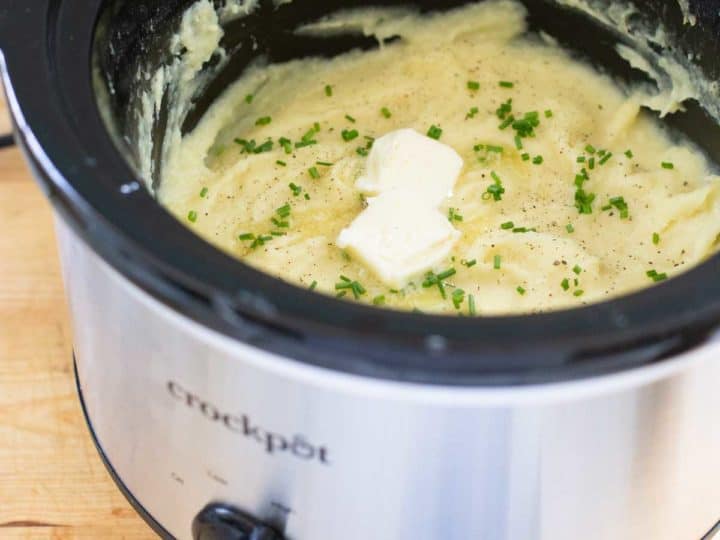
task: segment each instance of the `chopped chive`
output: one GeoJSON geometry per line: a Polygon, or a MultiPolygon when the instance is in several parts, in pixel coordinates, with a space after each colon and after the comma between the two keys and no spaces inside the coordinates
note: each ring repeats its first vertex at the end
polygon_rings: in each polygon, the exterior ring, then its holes
{"type": "Polygon", "coordinates": [[[514,83],[509,81],[500,81],[499,84],[500,87],[505,88],[514,88],[514,83]]]}
{"type": "Polygon", "coordinates": [[[437,275],[438,280],[444,280],[456,274],[457,272],[455,268],[451,268],[437,275]]]}
{"type": "Polygon", "coordinates": [[[244,139],[236,138],[235,137],[234,142],[242,147],[242,152],[249,153],[253,153],[256,147],[256,141],[254,140],[249,141],[244,139]]]}
{"type": "Polygon", "coordinates": [[[476,265],[477,264],[477,260],[475,259],[468,261],[462,261],[461,264],[462,264],[468,268],[470,268],[476,265]]]}
{"type": "Polygon", "coordinates": [[[627,158],[632,159],[634,156],[633,151],[629,149],[624,153],[627,158]]]}
{"type": "Polygon", "coordinates": [[[284,221],[278,220],[279,219],[273,217],[272,219],[271,217],[271,221],[276,227],[281,228],[289,228],[289,223],[288,221],[284,221]]]}
{"type": "Polygon", "coordinates": [[[532,111],[527,113],[520,119],[515,120],[512,124],[512,127],[520,137],[534,137],[534,129],[540,125],[539,114],[537,111],[532,111]]]}
{"type": "Polygon", "coordinates": [[[674,163],[670,162],[662,162],[662,164],[661,164],[663,169],[671,170],[674,169],[674,163]]]}
{"type": "Polygon", "coordinates": [[[304,196],[305,200],[310,200],[311,198],[309,194],[307,193],[305,193],[304,196]]]}
{"type": "Polygon", "coordinates": [[[239,240],[244,241],[254,240],[255,239],[255,235],[251,233],[245,233],[238,236],[239,240]]]}
{"type": "Polygon", "coordinates": [[[465,299],[465,291],[461,289],[455,289],[452,294],[451,297],[455,309],[459,310],[461,307],[465,299]]]}
{"type": "Polygon", "coordinates": [[[492,198],[496,201],[502,201],[502,196],[505,192],[502,182],[500,178],[495,171],[491,171],[491,176],[495,182],[488,187],[485,194],[483,195],[483,199],[487,199],[492,198]]]}
{"type": "Polygon", "coordinates": [[[340,291],[351,291],[356,300],[358,299],[367,292],[365,288],[357,281],[351,280],[344,276],[340,276],[341,281],[335,284],[335,290],[340,291]]]}
{"type": "Polygon", "coordinates": [[[586,161],[586,157],[584,156],[578,156],[576,160],[577,163],[585,163],[586,161]]]}
{"type": "Polygon", "coordinates": [[[269,139],[261,145],[256,148],[254,152],[256,154],[258,154],[271,151],[273,148],[273,144],[272,140],[269,139]]]}
{"type": "Polygon", "coordinates": [[[386,301],[386,299],[384,295],[380,295],[375,297],[372,301],[373,305],[378,306],[384,305],[386,301]]]}
{"type": "Polygon", "coordinates": [[[561,283],[561,287],[562,287],[564,291],[568,291],[570,287],[570,283],[568,279],[566,277],[561,283]]]}
{"type": "Polygon", "coordinates": [[[584,291],[582,290],[577,290],[572,294],[576,297],[580,297],[584,295],[584,291]]]}
{"type": "Polygon", "coordinates": [[[189,212],[187,218],[190,222],[194,223],[197,221],[198,217],[198,215],[196,211],[192,210],[190,211],[189,212]]]}
{"type": "Polygon", "coordinates": [[[353,129],[354,130],[342,130],[341,134],[342,138],[345,142],[348,142],[353,140],[359,136],[359,134],[357,130],[353,129]]]}
{"type": "Polygon", "coordinates": [[[506,102],[502,103],[496,111],[496,115],[501,119],[505,119],[512,111],[513,107],[513,99],[509,98],[506,102]]]}
{"type": "Polygon", "coordinates": [[[494,261],[493,266],[495,270],[497,270],[501,269],[502,259],[503,258],[499,255],[495,255],[494,257],[494,261]]]}
{"type": "Polygon", "coordinates": [[[503,146],[487,145],[485,147],[488,152],[499,153],[503,153],[503,146]]]}
{"type": "Polygon", "coordinates": [[[467,84],[467,88],[472,91],[476,91],[480,89],[480,83],[477,81],[468,81],[467,84]]]}
{"type": "Polygon", "coordinates": [[[539,155],[534,157],[532,161],[534,165],[540,165],[544,162],[544,158],[541,156],[539,155]]]}
{"type": "Polygon", "coordinates": [[[366,293],[368,291],[365,288],[356,281],[355,283],[355,287],[353,289],[353,297],[354,295],[356,300],[360,298],[360,296],[366,293]]]}
{"type": "Polygon", "coordinates": [[[519,294],[522,296],[524,296],[526,294],[526,290],[523,287],[519,286],[518,286],[516,290],[517,290],[518,294],[519,294]]]}
{"type": "Polygon", "coordinates": [[[315,279],[309,287],[309,290],[312,291],[314,291],[316,288],[318,284],[318,283],[315,279]]]}
{"type": "Polygon", "coordinates": [[[458,210],[454,208],[450,208],[448,214],[448,220],[451,222],[462,222],[464,218],[463,217],[462,215],[458,213],[458,210]]]}
{"type": "Polygon", "coordinates": [[[571,224],[567,224],[566,227],[566,231],[570,234],[574,233],[575,231],[575,229],[573,225],[571,224]]]}
{"type": "Polygon", "coordinates": [[[437,286],[440,293],[443,299],[445,299],[447,295],[446,296],[445,285],[444,280],[456,274],[456,270],[453,268],[451,268],[439,274],[435,274],[434,272],[429,272],[425,275],[425,279],[422,283],[422,288],[428,288],[432,287],[437,286]]]}
{"type": "Polygon", "coordinates": [[[252,249],[256,249],[257,247],[264,246],[265,244],[273,239],[273,236],[267,235],[261,235],[254,238],[253,242],[250,247],[252,249]]]}
{"type": "Polygon", "coordinates": [[[302,144],[306,146],[312,144],[316,144],[316,140],[315,142],[313,138],[317,132],[313,129],[311,129],[303,135],[300,142],[295,144],[296,148],[300,146],[297,146],[302,143],[302,144]]]}
{"type": "Polygon", "coordinates": [[[383,117],[387,119],[388,119],[392,117],[392,114],[390,110],[386,107],[382,107],[380,111],[383,117]]]}
{"type": "Polygon", "coordinates": [[[613,156],[612,152],[607,152],[602,158],[599,162],[599,165],[603,165],[609,161],[613,156]]]}
{"type": "Polygon", "coordinates": [[[272,236],[264,235],[265,236],[260,236],[256,238],[255,242],[257,242],[257,245],[261,246],[265,244],[267,242],[273,240],[272,236]]]}
{"type": "Polygon", "coordinates": [[[200,192],[199,196],[202,198],[205,198],[209,191],[207,187],[203,187],[200,192]]]}
{"type": "Polygon", "coordinates": [[[333,163],[320,161],[316,161],[316,165],[328,167],[335,165],[333,163]]]}
{"type": "Polygon", "coordinates": [[[660,240],[660,235],[657,233],[653,233],[652,240],[653,244],[655,245],[659,245],[661,238],[660,240]]]}
{"type": "Polygon", "coordinates": [[[254,99],[254,95],[252,94],[247,94],[245,97],[245,102],[248,104],[252,103],[253,99],[254,99]]]}
{"type": "Polygon", "coordinates": [[[527,153],[523,153],[521,156],[522,160],[525,161],[529,161],[531,156],[527,153]]]}
{"type": "Polygon", "coordinates": [[[248,141],[248,140],[237,138],[233,140],[237,144],[242,147],[242,152],[249,154],[258,154],[263,152],[272,150],[272,142],[273,141],[269,140],[259,147],[254,139],[248,141]]]}
{"type": "Polygon", "coordinates": [[[280,166],[285,167],[287,166],[287,164],[286,162],[281,160],[277,160],[276,163],[276,164],[280,166]]]}
{"type": "Polygon", "coordinates": [[[302,187],[296,184],[291,182],[289,185],[289,187],[295,197],[299,196],[302,192],[302,187]]]}
{"type": "Polygon", "coordinates": [[[288,139],[284,137],[281,137],[278,141],[279,143],[283,148],[286,154],[291,154],[292,152],[292,142],[288,139]]]}
{"type": "MultiPolygon", "coordinates": [[[[582,188],[578,188],[575,194],[575,199],[576,207],[580,214],[585,214],[589,215],[593,213],[592,210],[592,204],[596,198],[596,194],[585,192],[582,188]]],[[[580,177],[580,185],[582,185],[582,177],[580,177]]],[[[576,185],[577,183],[577,177],[576,179],[576,185]]]]}
{"type": "Polygon", "coordinates": [[[595,157],[591,157],[588,161],[588,166],[590,170],[594,170],[595,166],[595,157]]]}
{"type": "Polygon", "coordinates": [[[514,228],[514,224],[512,221],[501,224],[501,229],[504,230],[509,230],[514,228]]]}
{"type": "Polygon", "coordinates": [[[442,135],[443,131],[441,128],[435,125],[430,125],[432,126],[428,129],[427,136],[433,139],[438,140],[439,140],[442,135]]]}
{"type": "Polygon", "coordinates": [[[366,148],[362,147],[358,147],[356,150],[357,154],[363,157],[367,157],[368,155],[368,151],[366,148]]]}
{"type": "Polygon", "coordinates": [[[352,123],[355,123],[356,121],[357,120],[353,117],[347,114],[346,113],[345,118],[352,123]]]}
{"type": "Polygon", "coordinates": [[[258,126],[262,126],[270,124],[272,120],[270,116],[264,116],[266,117],[261,117],[257,119],[255,125],[258,126]]]}
{"type": "Polygon", "coordinates": [[[471,317],[476,315],[476,308],[475,299],[474,295],[468,295],[468,313],[471,317]]]}
{"type": "Polygon", "coordinates": [[[333,87],[330,85],[326,85],[325,88],[325,93],[327,97],[331,97],[333,94],[333,87]]]}
{"type": "Polygon", "coordinates": [[[665,273],[659,273],[655,270],[651,270],[647,272],[646,271],[646,275],[656,283],[663,281],[668,279],[668,275],[665,273]]]}
{"type": "Polygon", "coordinates": [[[513,115],[509,115],[511,116],[506,117],[503,122],[499,125],[499,130],[503,130],[510,126],[515,121],[515,117],[513,115]]]}
{"type": "Polygon", "coordinates": [[[445,291],[445,285],[442,281],[438,281],[437,285],[438,289],[440,292],[440,297],[441,295],[444,301],[447,297],[447,293],[445,291]]]}
{"type": "Polygon", "coordinates": [[[587,146],[586,144],[585,150],[587,153],[592,155],[596,153],[597,150],[592,145],[588,144],[587,146]]]}
{"type": "Polygon", "coordinates": [[[574,269],[573,267],[573,271],[576,275],[580,275],[581,274],[583,270],[582,269],[579,265],[575,265],[574,269]]]}
{"type": "Polygon", "coordinates": [[[287,203],[277,209],[276,210],[276,214],[283,218],[290,216],[292,209],[291,204],[287,203]]]}
{"type": "Polygon", "coordinates": [[[318,142],[312,138],[321,130],[319,125],[316,121],[313,126],[302,136],[301,141],[295,143],[295,148],[301,148],[316,144],[318,142]]]}
{"type": "Polygon", "coordinates": [[[320,178],[320,174],[317,168],[318,167],[313,166],[308,169],[308,172],[311,177],[311,178],[316,179],[320,178]]]}
{"type": "Polygon", "coordinates": [[[518,135],[517,134],[514,138],[515,145],[518,150],[522,150],[523,148],[523,144],[520,136],[518,135]]]}
{"type": "Polygon", "coordinates": [[[546,118],[550,118],[553,117],[553,111],[548,109],[549,110],[545,110],[544,114],[546,118]]]}
{"type": "Polygon", "coordinates": [[[499,119],[503,120],[507,118],[512,111],[512,99],[510,98],[505,102],[496,110],[496,114],[499,119]]]}
{"type": "Polygon", "coordinates": [[[603,149],[601,149],[597,151],[597,153],[598,157],[602,158],[607,152],[603,149]]]}
{"type": "Polygon", "coordinates": [[[479,108],[474,106],[473,105],[466,115],[466,120],[474,118],[479,112],[479,108]]]}
{"type": "Polygon", "coordinates": [[[603,210],[609,210],[614,207],[619,211],[620,217],[622,219],[629,219],[629,208],[623,197],[614,197],[609,200],[609,205],[603,208],[603,210]]]}

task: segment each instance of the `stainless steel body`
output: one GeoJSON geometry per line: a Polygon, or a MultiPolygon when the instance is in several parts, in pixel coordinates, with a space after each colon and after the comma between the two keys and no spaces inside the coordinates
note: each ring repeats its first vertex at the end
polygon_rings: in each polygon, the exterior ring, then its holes
{"type": "Polygon", "coordinates": [[[210,501],[225,501],[277,526],[292,540],[438,540],[549,540],[700,539],[720,517],[720,433],[715,424],[720,405],[720,342],[714,340],[691,352],[657,365],[616,375],[563,384],[499,388],[465,388],[404,384],[340,374],[269,354],[217,334],[154,300],[103,262],[58,219],[62,261],[73,318],[79,377],[91,425],[106,456],[133,495],[162,526],[179,539],[190,539],[192,518],[210,501]]]}

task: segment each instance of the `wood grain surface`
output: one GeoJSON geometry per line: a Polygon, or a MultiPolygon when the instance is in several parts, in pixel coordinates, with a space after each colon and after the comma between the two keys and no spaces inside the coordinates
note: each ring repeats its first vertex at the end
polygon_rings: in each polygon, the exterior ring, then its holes
{"type": "MultiPolygon", "coordinates": [[[[3,204],[3,233],[0,237],[0,539],[151,539],[156,537],[135,513],[117,489],[102,465],[89,436],[75,392],[71,358],[71,336],[57,256],[50,207],[32,180],[17,148],[0,150],[0,200],[3,204]]],[[[7,126],[4,103],[0,101],[0,126],[7,126]]]]}
{"type": "Polygon", "coordinates": [[[2,90],[2,86],[0,84],[0,135],[7,133],[11,130],[11,126],[10,117],[6,110],[7,108],[5,101],[5,97],[2,90]]]}

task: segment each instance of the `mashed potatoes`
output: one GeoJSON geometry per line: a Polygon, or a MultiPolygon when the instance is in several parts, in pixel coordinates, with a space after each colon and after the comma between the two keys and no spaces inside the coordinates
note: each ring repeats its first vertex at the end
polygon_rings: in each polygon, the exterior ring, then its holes
{"type": "Polygon", "coordinates": [[[672,140],[640,106],[649,99],[642,91],[628,92],[588,65],[574,59],[556,45],[526,34],[525,13],[520,4],[501,0],[476,4],[443,14],[421,16],[401,11],[363,11],[322,22],[304,31],[331,32],[344,25],[370,27],[379,35],[399,35],[403,38],[370,52],[352,52],[333,59],[307,59],[250,69],[212,108],[198,127],[171,150],[158,194],[160,201],[199,235],[250,265],[303,287],[391,308],[450,314],[489,315],[545,311],[578,306],[642,289],[692,267],[714,252],[720,228],[719,185],[703,155],[689,144],[672,140]],[[442,209],[461,236],[444,262],[400,289],[389,289],[369,268],[336,246],[337,235],[363,211],[366,202],[354,184],[363,173],[374,138],[408,127],[450,146],[463,157],[464,165],[453,194],[442,209]]]}

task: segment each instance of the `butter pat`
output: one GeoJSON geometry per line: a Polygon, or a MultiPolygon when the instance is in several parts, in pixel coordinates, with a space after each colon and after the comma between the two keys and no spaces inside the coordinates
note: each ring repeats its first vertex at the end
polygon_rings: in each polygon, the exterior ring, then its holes
{"type": "Polygon", "coordinates": [[[349,227],[341,232],[337,241],[338,246],[345,248],[370,268],[386,285],[399,288],[405,286],[410,278],[432,268],[441,262],[450,252],[460,233],[451,225],[446,216],[435,209],[409,204],[406,196],[399,192],[393,192],[387,195],[369,199],[369,207],[359,215],[349,227]]]}
{"type": "Polygon", "coordinates": [[[450,196],[463,165],[462,158],[450,147],[409,129],[402,129],[388,134],[376,140],[368,158],[366,174],[359,178],[356,185],[361,192],[373,196],[368,199],[368,207],[338,236],[337,245],[347,250],[365,264],[389,287],[403,287],[414,277],[433,268],[448,256],[460,234],[440,210],[441,205],[450,196]]]}
{"type": "Polygon", "coordinates": [[[397,190],[403,191],[408,197],[408,204],[414,205],[424,202],[436,208],[447,198],[452,195],[452,191],[463,165],[463,160],[454,149],[433,139],[422,135],[411,129],[402,129],[389,133],[374,141],[372,149],[367,161],[366,173],[358,179],[356,186],[360,191],[368,195],[378,195],[397,190]]]}

